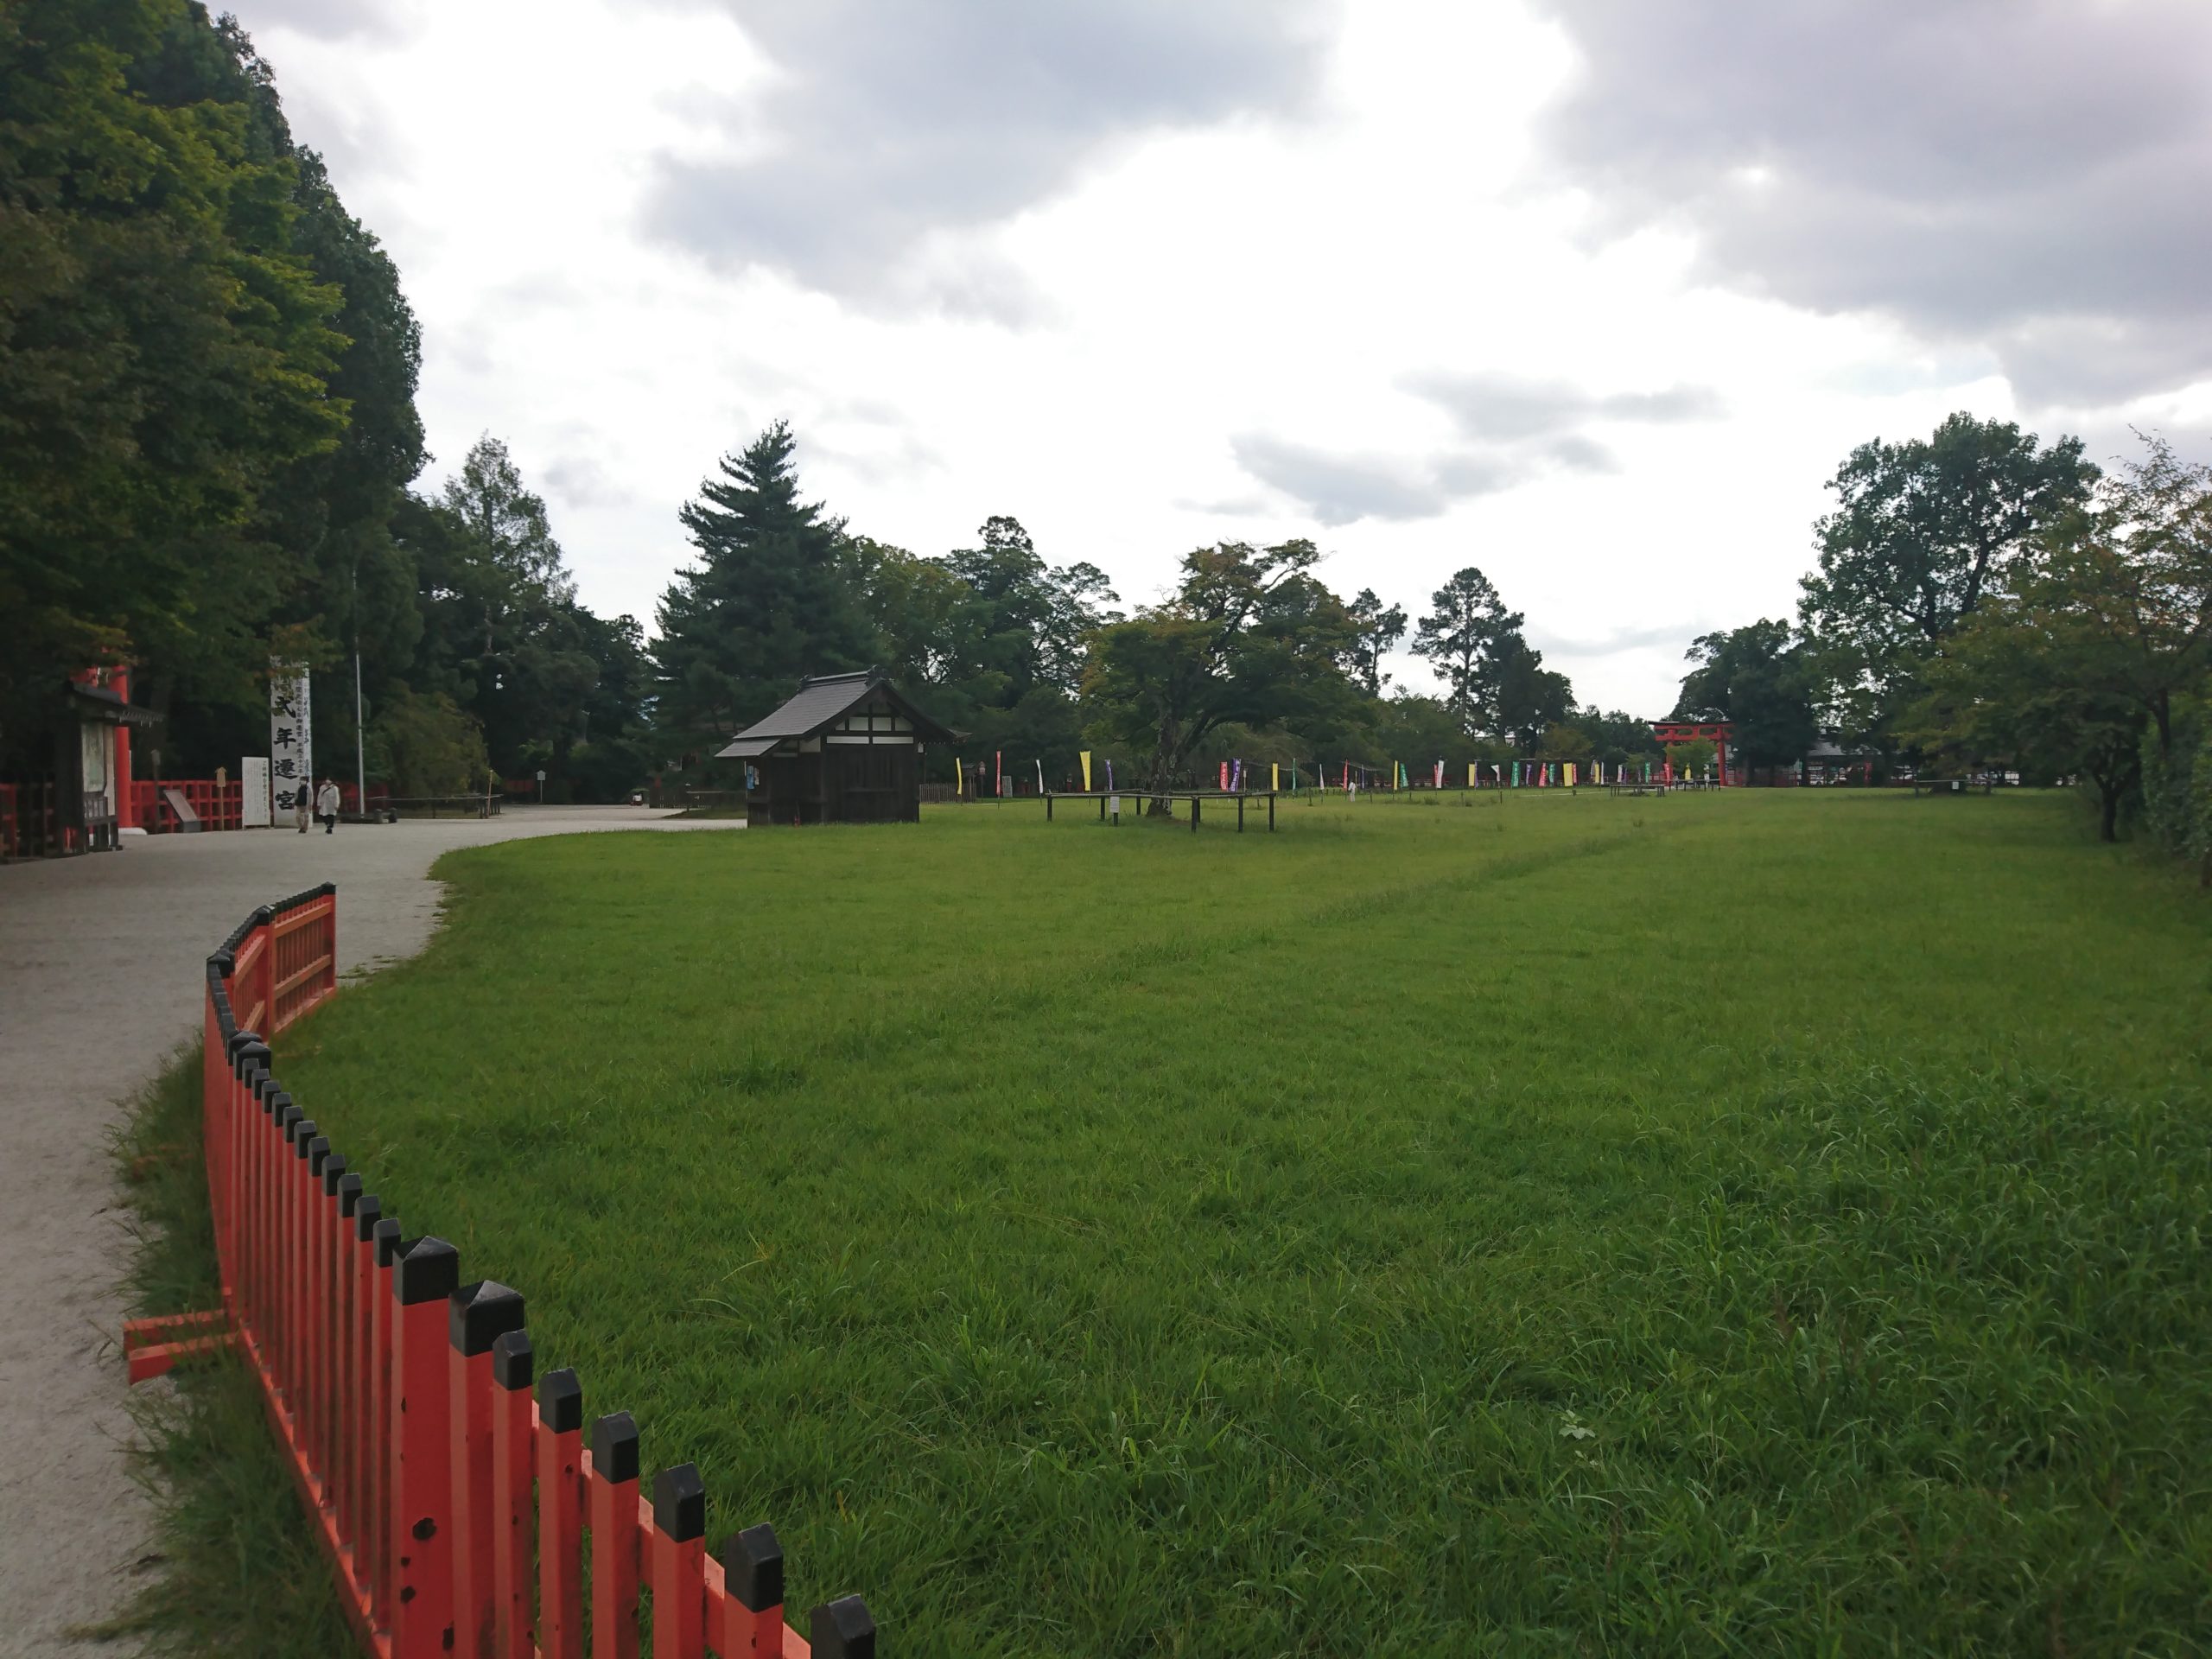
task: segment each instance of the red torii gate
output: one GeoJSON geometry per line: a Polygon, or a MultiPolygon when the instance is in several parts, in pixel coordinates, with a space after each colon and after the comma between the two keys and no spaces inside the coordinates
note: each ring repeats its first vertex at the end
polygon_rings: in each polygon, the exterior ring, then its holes
{"type": "Polygon", "coordinates": [[[1655,735],[1662,746],[1681,743],[1700,739],[1711,741],[1715,745],[1719,781],[1724,787],[1728,784],[1727,759],[1727,741],[1732,730],[1732,723],[1725,721],[1656,721],[1649,722],[1655,735]]]}

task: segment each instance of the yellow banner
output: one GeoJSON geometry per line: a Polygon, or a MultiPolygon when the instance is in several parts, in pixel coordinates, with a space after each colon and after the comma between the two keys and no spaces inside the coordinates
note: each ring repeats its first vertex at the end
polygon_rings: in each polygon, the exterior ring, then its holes
{"type": "Polygon", "coordinates": [[[1280,763],[1271,763],[1271,791],[1279,791],[1281,786],[1280,763]]]}
{"type": "Polygon", "coordinates": [[[964,764],[956,756],[956,798],[963,796],[964,764]]]}
{"type": "Polygon", "coordinates": [[[1091,777],[1091,765],[1092,751],[1080,752],[1080,759],[1083,778],[1083,786],[1085,792],[1090,791],[1092,788],[1091,777]]]}

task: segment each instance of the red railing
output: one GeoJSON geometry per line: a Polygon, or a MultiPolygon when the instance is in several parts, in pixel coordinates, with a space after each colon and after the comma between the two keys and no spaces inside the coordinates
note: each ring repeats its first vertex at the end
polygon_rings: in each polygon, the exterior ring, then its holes
{"type": "Polygon", "coordinates": [[[175,791],[181,794],[189,810],[196,816],[203,830],[230,830],[242,828],[243,783],[238,780],[189,779],[137,780],[130,785],[134,823],[151,834],[182,831],[184,824],[163,791],[175,791]]]}
{"type": "Polygon", "coordinates": [[[10,860],[48,855],[60,849],[60,830],[57,819],[55,786],[50,780],[0,784],[0,859],[10,860]]]}
{"type": "Polygon", "coordinates": [[[784,1556],[769,1525],[739,1532],[710,1560],[704,1543],[705,1493],[695,1465],[665,1469],[642,1491],[637,1425],[626,1411],[598,1417],[585,1433],[582,1389],[572,1370],[536,1377],[522,1295],[492,1281],[461,1283],[456,1249],[439,1237],[402,1239],[400,1225],[273,1076],[266,1042],[334,992],[336,900],[329,885],[256,912],[208,961],[205,1013],[204,1141],[224,1303],[220,1309],[127,1322],[124,1342],[133,1382],[162,1374],[192,1356],[234,1348],[251,1370],[365,1652],[378,1659],[638,1659],[640,1590],[651,1589],[653,1659],[874,1659],[875,1625],[856,1595],[814,1607],[809,1642],[784,1623],[784,1556]]]}

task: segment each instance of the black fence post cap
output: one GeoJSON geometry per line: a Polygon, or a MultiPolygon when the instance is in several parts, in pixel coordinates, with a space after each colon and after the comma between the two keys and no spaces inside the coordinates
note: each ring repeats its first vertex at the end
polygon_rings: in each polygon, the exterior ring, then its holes
{"type": "MultiPolygon", "coordinates": [[[[363,1185],[361,1176],[348,1170],[337,1178],[333,1193],[337,1202],[340,1217],[342,1220],[351,1220],[355,1214],[359,1200],[362,1195],[363,1185]]],[[[327,1177],[329,1166],[326,1165],[326,1173],[327,1177]]],[[[333,1162],[343,1161],[334,1158],[333,1162]]]]}
{"type": "Polygon", "coordinates": [[[512,1393],[527,1390],[531,1385],[535,1352],[526,1331],[519,1329],[499,1333],[493,1342],[492,1351],[493,1382],[502,1390],[512,1393]]]}
{"type": "Polygon", "coordinates": [[[817,1659],[874,1659],[876,1626],[861,1596],[850,1595],[814,1607],[810,1618],[811,1650],[817,1659]]]}
{"type": "Polygon", "coordinates": [[[505,1333],[521,1330],[524,1324],[524,1302],[521,1294],[494,1281],[484,1280],[461,1285],[451,1291],[449,1300],[449,1338],[452,1346],[465,1357],[473,1357],[490,1353],[494,1340],[505,1333]]]}
{"type": "Polygon", "coordinates": [[[372,1193],[362,1193],[353,1200],[351,1212],[355,1226],[355,1239],[359,1243],[372,1243],[375,1236],[374,1230],[382,1220],[380,1197],[372,1193]]]}
{"type": "Polygon", "coordinates": [[[401,1242],[401,1226],[396,1218],[380,1217],[372,1224],[370,1236],[375,1246],[375,1264],[380,1268],[391,1267],[398,1256],[401,1242]]]}
{"type": "Polygon", "coordinates": [[[688,1463],[661,1471],[656,1477],[653,1498],[655,1523],[658,1530],[674,1541],[682,1542],[703,1538],[705,1525],[705,1490],[696,1465],[688,1463]]]}
{"type": "Polygon", "coordinates": [[[451,1243],[434,1236],[424,1236],[395,1258],[394,1287],[396,1298],[402,1306],[410,1306],[448,1298],[458,1286],[458,1252],[451,1243]]]}
{"type": "Polygon", "coordinates": [[[281,1122],[286,1112],[297,1110],[296,1103],[287,1091],[276,1090],[263,1101],[264,1115],[281,1122]]]}
{"type": "Polygon", "coordinates": [[[327,1155],[330,1147],[327,1139],[321,1135],[315,1120],[303,1118],[294,1127],[293,1140],[296,1158],[305,1161],[315,1156],[319,1142],[321,1153],[327,1155]]]}
{"type": "Polygon", "coordinates": [[[308,1165],[311,1177],[319,1179],[332,1154],[330,1143],[327,1136],[318,1135],[306,1143],[301,1155],[308,1165]]]}
{"type": "MultiPolygon", "coordinates": [[[[257,1034],[249,1030],[234,1032],[228,1039],[226,1045],[226,1051],[233,1062],[243,1046],[260,1042],[257,1034]]],[[[219,953],[227,957],[228,953],[219,953]]]]}
{"type": "Polygon", "coordinates": [[[293,1141],[296,1126],[305,1120],[304,1112],[295,1103],[287,1103],[276,1116],[283,1138],[288,1143],[293,1141]]]}
{"type": "Polygon", "coordinates": [[[576,1433],[582,1429],[582,1389],[574,1369],[562,1368],[545,1374],[538,1382],[537,1395],[541,1423],[549,1433],[576,1433]]]}
{"type": "Polygon", "coordinates": [[[763,1522],[739,1532],[726,1541],[720,1554],[728,1592],[737,1597],[741,1605],[754,1612],[761,1612],[782,1606],[785,1592],[785,1557],[772,1525],[763,1522]]]}
{"type": "Polygon", "coordinates": [[[234,1071],[241,1081],[245,1080],[251,1068],[257,1065],[265,1065],[272,1057],[270,1049],[254,1033],[249,1031],[239,1033],[232,1050],[232,1060],[234,1071]]]}
{"type": "Polygon", "coordinates": [[[625,1410],[601,1416],[594,1421],[591,1432],[591,1447],[595,1473],[612,1483],[634,1482],[639,1475],[639,1431],[632,1414],[625,1410]]]}

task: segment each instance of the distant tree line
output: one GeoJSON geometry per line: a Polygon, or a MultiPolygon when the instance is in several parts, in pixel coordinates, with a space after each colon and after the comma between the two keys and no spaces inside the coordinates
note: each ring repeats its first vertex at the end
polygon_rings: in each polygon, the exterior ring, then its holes
{"type": "Polygon", "coordinates": [[[1822,734],[1883,772],[1903,765],[1946,775],[2002,770],[2031,783],[2075,782],[2094,803],[2099,836],[2110,842],[2134,825],[2212,878],[2212,467],[2184,461],[2160,435],[2139,435],[2141,454],[2101,472],[2072,436],[2046,445],[2014,424],[1954,414],[1926,440],[1868,442],[1853,450],[1828,484],[1836,505],[1815,525],[1816,568],[1805,577],[1796,622],[1766,620],[1695,640],[1676,714],[1722,715],[1735,722],[1737,751],[1751,766],[1789,764],[1822,734]]]}
{"type": "MultiPolygon", "coordinates": [[[[696,555],[663,595],[653,646],[657,723],[666,749],[699,762],[788,696],[802,675],[880,665],[963,735],[968,759],[1004,755],[1027,779],[1041,760],[1048,783],[1060,783],[1086,748],[1132,786],[1166,788],[1213,776],[1221,759],[1299,766],[1311,779],[1316,761],[1448,766],[1462,779],[1465,762],[1519,757],[1618,761],[1658,755],[1648,726],[1624,714],[1577,709],[1568,679],[1548,669],[1486,576],[1469,567],[1434,593],[1410,648],[1434,664],[1446,694],[1431,697],[1390,688],[1382,663],[1408,630],[1408,613],[1364,589],[1347,601],[1319,580],[1313,543],[1222,543],[1187,552],[1166,599],[1126,612],[1102,570],[1084,562],[1052,564],[1014,517],[988,517],[970,547],[925,556],[855,533],[804,496],[795,471],[793,434],[780,423],[722,461],[682,513],[696,555]]],[[[954,755],[931,755],[930,775],[950,780],[954,755]]]]}

